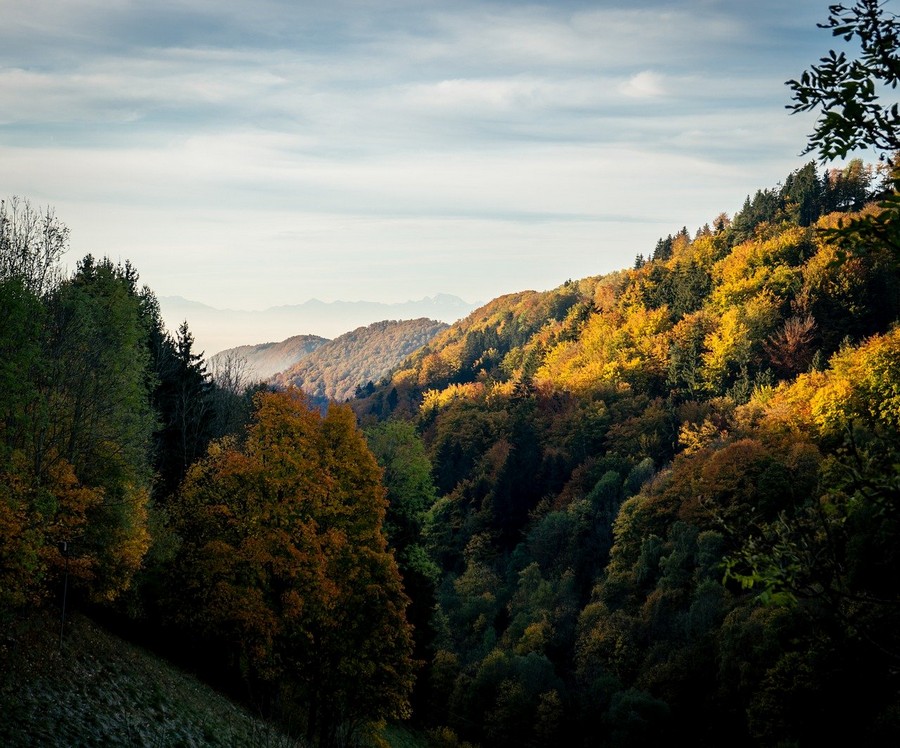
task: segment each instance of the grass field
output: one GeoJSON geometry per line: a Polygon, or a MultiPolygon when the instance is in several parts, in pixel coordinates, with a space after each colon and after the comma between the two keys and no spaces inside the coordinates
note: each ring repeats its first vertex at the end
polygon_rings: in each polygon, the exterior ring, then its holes
{"type": "MultiPolygon", "coordinates": [[[[259,748],[300,748],[304,745],[226,698],[204,683],[153,654],[111,634],[85,616],[76,615],[67,620],[62,648],[59,637],[59,620],[47,615],[36,615],[17,628],[14,637],[0,630],[0,746],[6,748],[50,746],[64,748],[103,746],[168,747],[216,746],[259,748]]],[[[428,744],[420,735],[400,726],[387,726],[379,744],[397,748],[425,748],[428,744]]]]}
{"type": "Polygon", "coordinates": [[[35,617],[14,638],[3,641],[0,656],[0,745],[5,746],[215,746],[298,746],[302,745],[237,706],[206,685],[155,656],[112,635],[84,617],[75,616],[67,623],[63,648],[59,648],[59,622],[49,617],[35,617]]]}

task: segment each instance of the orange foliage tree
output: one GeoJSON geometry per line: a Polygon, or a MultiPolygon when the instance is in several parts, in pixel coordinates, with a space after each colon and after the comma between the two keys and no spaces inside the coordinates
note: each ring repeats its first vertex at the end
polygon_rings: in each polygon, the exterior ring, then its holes
{"type": "Polygon", "coordinates": [[[382,528],[386,506],[379,468],[347,407],[333,406],[324,418],[308,407],[300,391],[258,394],[254,419],[242,445],[230,440],[213,444],[206,458],[189,471],[174,511],[182,545],[179,563],[182,596],[192,625],[225,641],[236,652],[245,675],[273,685],[284,700],[301,703],[307,740],[323,745],[334,745],[382,718],[406,716],[413,675],[411,628],[405,618],[406,601],[394,556],[388,551],[382,528]]]}
{"type": "MultiPolygon", "coordinates": [[[[64,565],[63,544],[83,536],[89,515],[103,500],[103,490],[80,486],[70,465],[62,460],[55,462],[41,481],[30,473],[23,454],[18,452],[13,455],[5,469],[0,470],[0,623],[12,611],[38,603],[48,594],[47,579],[55,572],[61,572],[64,565]]],[[[84,551],[79,542],[68,566],[68,571],[75,581],[88,585],[95,579],[100,561],[96,555],[84,551]]]]}

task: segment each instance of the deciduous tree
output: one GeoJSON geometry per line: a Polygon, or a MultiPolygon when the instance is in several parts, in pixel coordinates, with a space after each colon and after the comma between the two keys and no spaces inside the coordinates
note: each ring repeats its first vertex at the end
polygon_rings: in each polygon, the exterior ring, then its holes
{"type": "Polygon", "coordinates": [[[412,681],[411,632],[404,615],[407,602],[393,555],[388,551],[382,528],[386,508],[380,470],[346,406],[333,406],[324,418],[309,408],[299,391],[257,394],[254,418],[243,446],[229,440],[214,443],[206,458],[191,468],[174,509],[183,543],[180,559],[182,588],[174,604],[187,606],[189,621],[233,647],[248,676],[275,686],[285,700],[296,698],[304,707],[307,738],[321,745],[334,745],[366,724],[387,717],[405,717],[412,681]]]}

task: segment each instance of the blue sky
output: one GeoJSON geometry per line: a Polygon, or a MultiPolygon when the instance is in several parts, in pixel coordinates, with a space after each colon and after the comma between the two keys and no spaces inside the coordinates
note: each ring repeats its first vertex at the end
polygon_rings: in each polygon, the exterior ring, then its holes
{"type": "Polygon", "coordinates": [[[217,307],[258,309],[316,298],[395,302],[445,292],[474,301],[630,266],[637,253],[650,253],[657,239],[686,225],[692,231],[722,212],[734,213],[748,193],[774,184],[809,159],[800,155],[813,119],[788,116],[786,79],[797,76],[835,43],[828,32],[815,28],[828,15],[825,1],[565,2],[306,2],[211,0],[31,0],[26,3],[0,0],[0,193],[51,205],[71,230],[70,264],[88,252],[131,261],[158,296],[181,295],[217,307]]]}

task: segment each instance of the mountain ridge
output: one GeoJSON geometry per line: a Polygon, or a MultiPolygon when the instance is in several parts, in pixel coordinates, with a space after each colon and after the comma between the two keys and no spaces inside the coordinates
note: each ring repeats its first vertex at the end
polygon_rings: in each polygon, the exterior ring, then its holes
{"type": "Polygon", "coordinates": [[[263,381],[289,368],[322,345],[329,342],[328,338],[312,335],[295,335],[282,341],[243,345],[221,351],[208,359],[209,370],[214,374],[221,369],[233,363],[238,366],[242,377],[248,381],[263,381]]]}
{"type": "Polygon", "coordinates": [[[222,309],[179,296],[158,296],[162,317],[168,329],[175,330],[186,319],[199,349],[207,353],[209,357],[225,350],[245,345],[259,345],[260,341],[279,342],[300,334],[333,339],[349,331],[384,320],[403,320],[429,318],[449,324],[466,316],[478,306],[451,294],[438,293],[415,300],[392,303],[368,301],[338,301],[327,302],[313,298],[302,303],[273,306],[263,310],[222,309]]]}
{"type": "Polygon", "coordinates": [[[414,352],[420,349],[449,327],[446,323],[423,318],[412,320],[384,320],[355,329],[321,345],[300,359],[291,367],[273,376],[271,381],[280,387],[297,386],[318,402],[329,400],[343,401],[353,396],[358,386],[381,379],[414,352]]]}

